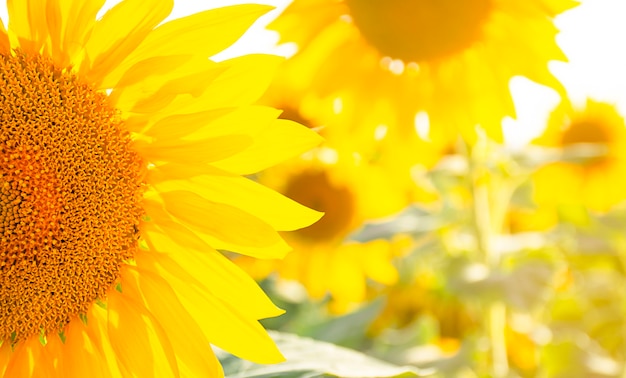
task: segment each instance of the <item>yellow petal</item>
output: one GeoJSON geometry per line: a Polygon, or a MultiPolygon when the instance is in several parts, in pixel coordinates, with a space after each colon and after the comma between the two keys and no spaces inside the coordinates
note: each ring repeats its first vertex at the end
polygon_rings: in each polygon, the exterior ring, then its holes
{"type": "Polygon", "coordinates": [[[386,285],[390,285],[396,282],[398,278],[398,274],[392,263],[392,246],[388,241],[382,240],[374,240],[360,245],[360,252],[362,268],[366,276],[378,282],[386,285]]]}
{"type": "Polygon", "coordinates": [[[211,377],[223,376],[222,369],[197,323],[182,306],[176,294],[165,280],[157,274],[145,269],[127,266],[122,272],[122,278],[125,288],[132,286],[141,293],[150,311],[160,322],[176,352],[176,357],[195,375],[211,377]]]}
{"type": "MultiPolygon", "coordinates": [[[[168,140],[180,138],[192,133],[205,126],[210,125],[209,129],[214,129],[214,121],[234,112],[232,108],[223,108],[196,113],[186,114],[177,114],[166,117],[158,121],[147,129],[143,134],[150,137],[168,140]]],[[[230,133],[239,134],[237,130],[230,129],[230,133]]]]}
{"type": "Polygon", "coordinates": [[[85,46],[87,58],[80,70],[89,79],[96,83],[102,82],[107,76],[112,71],[142,42],[158,23],[168,16],[173,7],[173,0],[125,0],[109,10],[95,25],[88,41],[85,46]]]}
{"type": "Polygon", "coordinates": [[[214,164],[216,167],[236,173],[244,175],[255,173],[275,165],[286,160],[297,156],[319,145],[324,140],[316,132],[292,121],[279,119],[274,121],[271,125],[255,138],[253,145],[241,153],[214,164]]]}
{"type": "Polygon", "coordinates": [[[0,345],[0,377],[5,377],[4,373],[5,373],[8,364],[10,360],[13,355],[13,351],[11,350],[10,343],[5,342],[0,345]]]}
{"type": "Polygon", "coordinates": [[[3,22],[0,18],[0,53],[5,53],[10,52],[11,48],[8,35],[3,22]]]}
{"type": "MultiPolygon", "coordinates": [[[[172,219],[170,215],[154,201],[144,200],[144,207],[148,214],[151,220],[142,224],[142,232],[145,233],[148,244],[153,242],[151,237],[152,233],[159,232],[167,235],[170,239],[169,241],[177,244],[179,249],[181,247],[201,252],[210,251],[214,249],[208,244],[193,231],[186,226],[172,219]]],[[[167,251],[167,249],[161,249],[157,245],[155,250],[162,251],[167,251]]]]}
{"type": "Polygon", "coordinates": [[[158,140],[152,143],[138,142],[135,145],[135,149],[145,160],[153,162],[201,163],[214,162],[224,159],[248,148],[252,143],[252,139],[244,135],[227,135],[206,140],[192,142],[180,141],[162,141],[158,140]]]}
{"type": "MultiPolygon", "coordinates": [[[[215,297],[229,304],[236,309],[246,309],[245,313],[252,319],[260,319],[277,316],[283,314],[283,310],[275,306],[254,280],[228,259],[218,252],[207,246],[200,252],[189,250],[185,253],[179,253],[180,247],[174,240],[168,239],[171,235],[155,231],[150,231],[148,236],[151,247],[155,251],[167,253],[150,253],[151,257],[161,265],[166,266],[168,270],[190,284],[212,293],[215,297]]],[[[140,261],[147,261],[146,257],[137,260],[137,264],[141,266],[140,261]]]]}
{"type": "MultiPolygon", "coordinates": [[[[161,269],[159,273],[171,286],[177,294],[182,304],[195,320],[211,343],[242,358],[259,363],[274,363],[283,361],[284,359],[267,333],[257,321],[249,316],[250,307],[239,308],[217,298],[209,291],[198,285],[190,285],[185,270],[163,258],[163,254],[141,252],[138,256],[138,261],[143,263],[142,259],[153,260],[148,263],[154,266],[157,257],[161,269]]],[[[245,293],[240,293],[242,300],[253,299],[245,293]]]]}
{"type": "Polygon", "coordinates": [[[181,134],[189,134],[190,139],[211,137],[220,135],[241,134],[249,135],[255,140],[251,146],[240,153],[215,164],[221,168],[239,174],[251,174],[298,155],[318,145],[323,140],[318,134],[299,124],[286,120],[275,120],[279,113],[276,109],[260,106],[249,106],[230,111],[222,109],[182,115],[178,114],[162,119],[146,131],[145,135],[156,137],[162,135],[168,140],[181,134]]]}
{"type": "Polygon", "coordinates": [[[120,364],[130,371],[141,377],[150,377],[155,376],[155,369],[159,376],[179,376],[178,367],[175,360],[175,355],[169,340],[160,325],[148,311],[129,297],[112,289],[107,296],[108,322],[108,335],[113,349],[120,364]],[[167,361],[163,361],[163,354],[167,361]],[[166,362],[165,367],[162,362],[166,362]]]}
{"type": "Polygon", "coordinates": [[[197,245],[195,239],[199,239],[213,248],[219,250],[231,251],[263,259],[283,258],[291,249],[281,238],[274,244],[266,246],[254,245],[250,246],[246,246],[239,244],[235,244],[201,232],[194,232],[186,227],[180,228],[181,224],[175,221],[169,213],[165,212],[164,205],[156,198],[150,199],[144,199],[144,208],[151,219],[165,232],[169,234],[181,233],[186,234],[187,242],[180,242],[180,245],[190,247],[193,245],[197,245]]]}
{"type": "Polygon", "coordinates": [[[85,316],[86,322],[77,318],[73,319],[64,330],[66,338],[61,358],[64,371],[64,377],[75,377],[92,376],[96,378],[119,378],[130,375],[119,365],[111,346],[106,331],[107,322],[106,318],[107,312],[105,308],[93,304],[85,316]],[[83,353],[74,353],[78,349],[83,353]]]}
{"type": "MultiPolygon", "coordinates": [[[[309,254],[306,253],[310,251],[298,249],[292,253],[289,257],[293,257],[296,259],[298,276],[304,278],[303,281],[311,297],[318,299],[324,298],[328,291],[328,282],[329,268],[332,263],[331,255],[327,247],[320,247],[320,250],[311,249],[309,254]]],[[[298,280],[298,277],[293,278],[298,280]]]]}
{"type": "Polygon", "coordinates": [[[183,291],[186,286],[184,282],[175,282],[182,294],[182,302],[191,314],[199,320],[199,324],[211,342],[217,346],[241,358],[259,363],[276,363],[284,361],[284,357],[280,354],[273,341],[262,326],[257,322],[242,316],[241,310],[234,310],[228,305],[223,303],[207,293],[203,293],[196,290],[183,291]],[[212,314],[210,318],[204,315],[208,313],[212,314]]]}
{"type": "Polygon", "coordinates": [[[185,189],[199,194],[213,201],[237,207],[262,220],[278,231],[290,231],[306,227],[320,219],[323,214],[310,209],[272,190],[249,179],[234,175],[202,175],[183,181],[179,180],[171,181],[167,177],[177,177],[180,165],[169,164],[154,169],[164,181],[154,185],[160,190],[165,191],[185,189]]]}
{"type": "Polygon", "coordinates": [[[49,334],[47,337],[47,341],[45,346],[38,342],[38,345],[34,346],[37,350],[33,355],[33,360],[38,362],[35,363],[32,377],[51,378],[64,378],[65,376],[62,367],[63,360],[61,361],[62,350],[64,346],[57,334],[49,334]],[[36,357],[35,354],[39,354],[36,357]]]}
{"type": "Polygon", "coordinates": [[[199,97],[207,89],[209,85],[222,71],[211,68],[208,70],[192,74],[170,81],[154,93],[147,97],[143,98],[136,102],[131,111],[135,113],[153,113],[157,112],[162,108],[170,104],[177,96],[184,95],[189,95],[195,98],[199,97]]]}
{"type": "MultiPolygon", "coordinates": [[[[159,56],[150,58],[142,61],[134,65],[126,71],[114,88],[113,93],[117,92],[121,88],[125,88],[139,83],[144,87],[146,78],[153,76],[170,75],[174,71],[175,71],[192,60],[192,56],[184,55],[170,55],[168,56],[159,56]]],[[[162,79],[158,84],[162,84],[168,81],[168,79],[162,79]]]]}
{"type": "Polygon", "coordinates": [[[188,139],[193,139],[197,140],[233,134],[242,135],[248,135],[254,139],[258,138],[275,120],[280,112],[273,108],[258,106],[247,106],[236,108],[220,108],[212,110],[188,114],[176,114],[159,121],[144,134],[157,137],[161,134],[166,135],[169,140],[172,131],[167,131],[167,127],[176,127],[185,132],[188,139]],[[180,125],[183,123],[189,123],[186,125],[180,125]],[[198,123],[196,126],[191,123],[198,123]]]}
{"type": "Polygon", "coordinates": [[[46,0],[7,0],[7,7],[9,18],[9,29],[17,38],[22,49],[27,52],[34,53],[39,53],[48,36],[46,17],[46,13],[41,10],[46,8],[46,0]]]}
{"type": "Polygon", "coordinates": [[[88,375],[95,378],[106,378],[109,374],[109,368],[104,358],[94,343],[87,334],[84,326],[79,319],[74,319],[68,326],[64,333],[65,340],[62,357],[62,367],[65,376],[72,377],[76,377],[88,375]]]}
{"type": "Polygon", "coordinates": [[[105,87],[113,87],[117,81],[127,69],[138,62],[155,57],[165,57],[169,55],[197,55],[205,58],[212,56],[233,44],[252,24],[259,17],[273,8],[270,6],[253,4],[246,4],[208,10],[185,17],[173,20],[155,29],[132,54],[113,71],[104,83],[105,87]]]}
{"type": "Polygon", "coordinates": [[[272,30],[279,31],[281,35],[281,42],[293,42],[297,44],[300,49],[304,49],[313,38],[318,36],[326,27],[334,22],[345,12],[345,4],[342,2],[326,2],[318,0],[302,0],[291,2],[288,7],[279,17],[268,25],[268,29],[272,30]],[[312,27],[302,27],[302,19],[298,13],[304,13],[308,16],[306,21],[312,27]],[[286,30],[291,32],[287,35],[281,32],[286,30]]]}
{"type": "Polygon", "coordinates": [[[52,40],[53,57],[59,66],[64,67],[69,64],[83,47],[86,39],[90,34],[96,22],[96,18],[97,12],[101,9],[106,0],[49,0],[49,8],[53,3],[57,3],[54,7],[58,9],[57,19],[54,25],[51,25],[50,11],[48,18],[48,23],[52,40]]]}
{"type": "Polygon", "coordinates": [[[350,244],[342,246],[336,250],[331,259],[331,263],[328,268],[328,287],[332,293],[334,299],[340,302],[344,301],[349,302],[361,302],[365,297],[365,278],[362,269],[354,262],[359,260],[359,246],[355,244],[350,244]]]}
{"type": "Polygon", "coordinates": [[[123,76],[121,81],[124,86],[116,87],[111,94],[111,99],[117,108],[123,111],[128,111],[136,113],[158,113],[172,103],[177,97],[186,95],[192,98],[198,98],[208,89],[210,84],[226,70],[207,59],[193,59],[179,56],[175,57],[149,59],[148,63],[144,61],[133,67],[123,76]],[[144,62],[151,66],[144,66],[144,62]]]}
{"type": "Polygon", "coordinates": [[[48,33],[51,41],[51,46],[47,46],[47,48],[52,51],[47,51],[47,55],[51,56],[55,63],[63,67],[68,65],[63,63],[65,60],[66,64],[68,60],[61,52],[61,34],[63,26],[63,18],[61,12],[61,6],[58,0],[47,0],[46,5],[46,11],[45,9],[48,33]]]}
{"type": "Polygon", "coordinates": [[[247,55],[218,63],[217,67],[224,69],[223,73],[211,83],[202,96],[195,98],[180,98],[173,102],[161,112],[165,114],[174,114],[199,112],[211,109],[250,105],[256,102],[266,90],[274,74],[284,58],[271,55],[255,54],[257,55],[247,55]]]}
{"type": "Polygon", "coordinates": [[[135,55],[139,57],[180,54],[191,54],[209,57],[214,55],[235,43],[254,22],[261,16],[274,8],[270,6],[257,4],[241,4],[231,6],[212,9],[185,17],[173,20],[157,28],[144,42],[137,50],[135,55]]]}
{"type": "Polygon", "coordinates": [[[32,358],[32,351],[33,347],[37,347],[39,341],[37,336],[33,336],[28,339],[17,344],[7,364],[4,377],[31,377],[33,368],[30,362],[30,358],[32,358]]]}
{"type": "Polygon", "coordinates": [[[193,192],[185,191],[173,191],[160,194],[168,212],[189,226],[209,235],[234,245],[249,246],[269,246],[278,243],[281,239],[277,232],[268,225],[257,218],[233,206],[210,201],[193,192]]]}

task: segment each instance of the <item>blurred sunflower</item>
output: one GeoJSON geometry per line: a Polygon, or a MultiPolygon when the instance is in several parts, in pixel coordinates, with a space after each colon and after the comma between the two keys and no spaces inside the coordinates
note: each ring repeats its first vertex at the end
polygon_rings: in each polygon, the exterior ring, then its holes
{"type": "Polygon", "coordinates": [[[558,215],[554,208],[542,206],[538,206],[534,208],[530,208],[514,206],[507,213],[506,224],[505,224],[507,231],[513,234],[520,233],[538,231],[545,231],[555,226],[558,222],[558,215]]]}
{"type": "MultiPolygon", "coordinates": [[[[322,111],[324,101],[312,93],[305,90],[299,90],[290,84],[282,81],[279,73],[261,100],[265,104],[283,110],[280,118],[295,121],[317,131],[326,141],[325,146],[329,146],[333,153],[338,151],[339,155],[347,157],[351,155],[355,163],[344,166],[348,170],[359,170],[366,166],[371,171],[376,171],[375,175],[386,183],[387,195],[394,200],[396,208],[400,209],[416,202],[424,203],[433,201],[438,197],[434,189],[425,179],[408,174],[407,168],[418,162],[423,167],[431,167],[438,161],[441,155],[430,143],[422,142],[419,151],[407,151],[407,144],[398,144],[394,150],[383,151],[377,146],[367,142],[362,134],[352,132],[341,126],[351,122],[342,114],[330,117],[322,111]],[[415,159],[406,159],[412,155],[415,159]]],[[[378,133],[385,133],[381,127],[378,133]]],[[[281,69],[289,65],[283,64],[281,69]]]]}
{"type": "Polygon", "coordinates": [[[291,60],[287,69],[281,71],[282,80],[301,90],[308,89],[326,101],[326,113],[344,113],[352,135],[367,134],[370,139],[380,134],[380,125],[387,127],[386,136],[379,141],[391,153],[401,144],[414,143],[416,147],[408,150],[418,151],[424,142],[415,131],[416,127],[423,137],[427,132],[434,143],[446,146],[458,138],[459,132],[470,141],[474,139],[475,127],[479,123],[493,139],[501,139],[501,121],[504,116],[515,114],[508,86],[512,76],[520,75],[561,91],[561,86],[548,70],[547,61],[566,59],[553,39],[557,31],[551,19],[561,12],[576,5],[573,0],[533,0],[529,1],[477,0],[460,2],[455,0],[427,1],[387,0],[295,0],[269,27],[281,34],[282,42],[295,43],[300,49],[291,60]]]}
{"type": "Polygon", "coordinates": [[[254,282],[216,250],[228,250],[265,258],[280,258],[290,249],[277,232],[305,227],[319,218],[319,214],[241,176],[253,173],[297,155],[319,143],[318,135],[292,122],[278,119],[276,109],[251,105],[262,94],[280,60],[270,56],[246,56],[218,63],[206,59],[234,43],[259,16],[270,10],[267,6],[243,5],[205,11],[160,25],[173,8],[172,0],[124,0],[96,20],[96,15],[105,1],[63,0],[8,1],[9,21],[8,30],[0,23],[0,228],[0,377],[223,376],[209,342],[246,359],[266,363],[282,361],[282,356],[257,320],[281,314],[254,282]]]}
{"type": "Polygon", "coordinates": [[[402,209],[406,204],[389,185],[381,169],[363,164],[353,155],[326,146],[315,150],[300,159],[265,171],[260,178],[261,182],[306,206],[325,213],[321,220],[306,228],[284,235],[294,250],[284,260],[264,261],[252,260],[244,257],[237,259],[238,263],[258,279],[264,278],[272,272],[277,272],[280,278],[301,282],[312,298],[319,299],[330,293],[330,310],[336,313],[343,313],[365,300],[368,279],[387,285],[396,282],[397,273],[392,263],[393,258],[399,254],[406,241],[400,237],[391,242],[379,239],[361,243],[349,239],[350,235],[364,225],[364,221],[389,215],[402,209]]]}
{"type": "Polygon", "coordinates": [[[614,205],[626,199],[626,126],[623,118],[612,104],[589,100],[583,108],[574,108],[567,102],[562,103],[552,112],[544,134],[535,140],[535,144],[553,147],[571,147],[576,146],[584,148],[591,145],[602,147],[607,151],[604,155],[586,160],[580,163],[560,162],[547,165],[534,174],[533,179],[536,200],[539,205],[571,205],[582,204],[593,210],[606,211],[614,205]]]}
{"type": "Polygon", "coordinates": [[[507,341],[507,356],[511,366],[517,370],[522,376],[531,377],[537,375],[539,348],[528,333],[517,331],[508,326],[505,329],[505,337],[507,341]]]}
{"type": "Polygon", "coordinates": [[[386,293],[386,302],[381,312],[371,325],[369,331],[376,336],[390,330],[401,330],[414,325],[416,321],[425,316],[431,317],[436,323],[437,337],[431,342],[437,345],[444,354],[453,354],[457,352],[464,338],[477,327],[477,323],[471,316],[466,306],[457,298],[443,288],[439,278],[430,273],[423,273],[415,277],[412,282],[401,282],[389,288],[386,293]]]}

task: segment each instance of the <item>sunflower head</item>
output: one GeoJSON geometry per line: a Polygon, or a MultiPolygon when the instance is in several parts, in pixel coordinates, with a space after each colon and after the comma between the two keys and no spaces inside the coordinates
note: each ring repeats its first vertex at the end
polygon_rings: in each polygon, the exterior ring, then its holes
{"type": "Polygon", "coordinates": [[[293,157],[320,143],[319,135],[298,124],[278,119],[279,110],[255,105],[282,59],[264,55],[245,56],[218,62],[208,59],[236,41],[258,17],[270,10],[267,6],[244,5],[208,10],[162,24],[173,8],[172,0],[123,0],[97,19],[103,1],[65,0],[8,1],[9,29],[0,24],[0,377],[219,376],[224,375],[209,345],[214,344],[241,357],[264,363],[278,362],[284,359],[257,320],[282,313],[252,280],[217,250],[235,251],[263,258],[280,258],[290,249],[278,232],[302,228],[318,220],[321,215],[244,177],[293,157]]]}
{"type": "Polygon", "coordinates": [[[286,196],[306,206],[325,213],[321,220],[310,226],[294,232],[294,236],[312,243],[344,239],[353,227],[356,208],[355,195],[349,187],[333,181],[328,172],[324,171],[309,170],[300,172],[289,179],[284,192],[286,196]]]}
{"type": "Polygon", "coordinates": [[[457,1],[453,0],[429,1],[416,1],[394,0],[385,1],[367,0],[345,0],[354,24],[366,40],[384,56],[394,59],[399,59],[407,63],[433,62],[464,50],[482,37],[482,28],[490,15],[492,5],[490,0],[457,1]]]}
{"type": "Polygon", "coordinates": [[[612,104],[589,100],[581,107],[572,107],[567,101],[560,104],[552,113],[544,134],[535,140],[536,144],[552,147],[567,148],[575,147],[586,149],[592,147],[601,148],[602,152],[579,163],[566,163],[562,162],[550,164],[542,168],[533,176],[536,201],[541,204],[559,204],[563,205],[582,204],[594,210],[604,211],[625,199],[624,195],[626,166],[626,127],[624,119],[612,104]],[[567,187],[568,191],[561,191],[562,187],[567,187]]]}
{"type": "Polygon", "coordinates": [[[608,149],[606,156],[607,159],[621,155],[623,151],[619,147],[626,143],[626,127],[623,117],[613,104],[588,99],[586,103],[582,106],[573,105],[566,101],[563,102],[552,111],[544,133],[534,141],[535,144],[553,147],[567,147],[590,144],[603,146],[608,149]]]}
{"type": "Polygon", "coordinates": [[[350,235],[369,220],[390,215],[403,208],[405,202],[399,199],[394,189],[386,182],[384,173],[363,163],[352,154],[324,146],[288,163],[268,170],[258,177],[260,181],[302,204],[323,212],[324,216],[316,224],[284,235],[294,250],[282,260],[275,260],[271,264],[246,258],[235,258],[236,262],[257,279],[261,279],[274,272],[282,279],[300,282],[314,300],[330,297],[329,308],[333,313],[345,313],[365,302],[368,285],[375,282],[383,286],[394,283],[397,279],[397,271],[392,261],[409,247],[405,237],[389,241],[380,239],[363,242],[351,240],[350,235]]]}
{"type": "Polygon", "coordinates": [[[431,123],[427,133],[430,141],[437,146],[453,143],[460,137],[473,144],[477,139],[477,127],[484,130],[491,139],[502,140],[501,124],[503,117],[515,114],[508,82],[515,76],[523,76],[563,93],[563,88],[548,70],[547,63],[552,60],[566,60],[554,40],[557,30],[550,18],[578,4],[570,0],[461,0],[410,0],[294,0],[269,27],[281,34],[281,41],[297,44],[298,50],[280,73],[280,80],[328,101],[323,111],[328,114],[339,98],[346,105],[338,115],[349,122],[327,122],[331,126],[349,129],[351,135],[367,135],[370,141],[379,138],[379,125],[388,127],[387,137],[393,140],[386,145],[385,152],[393,153],[399,142],[418,152],[423,143],[416,143],[415,120],[419,114],[427,114],[431,123]]]}
{"type": "Polygon", "coordinates": [[[475,329],[476,323],[466,305],[462,303],[459,299],[444,291],[440,278],[426,272],[415,277],[412,282],[401,282],[388,288],[386,292],[386,300],[384,308],[372,324],[369,331],[373,334],[380,334],[392,329],[401,330],[415,325],[417,321],[426,317],[435,321],[438,332],[436,339],[429,341],[438,345],[442,352],[452,354],[456,353],[460,347],[460,340],[475,329]]]}
{"type": "Polygon", "coordinates": [[[118,112],[111,106],[106,95],[95,90],[70,72],[57,68],[49,57],[28,54],[16,49],[12,54],[0,55],[0,76],[3,96],[0,100],[1,123],[0,134],[2,162],[0,166],[0,230],[2,237],[0,300],[0,340],[21,341],[42,331],[46,333],[61,330],[72,318],[85,313],[97,298],[102,298],[119,277],[122,262],[133,258],[138,248],[140,219],[144,212],[141,205],[144,189],[145,169],[142,160],[132,148],[128,131],[124,129],[118,112]],[[63,268],[81,261],[90,263],[75,265],[74,269],[63,268]]]}

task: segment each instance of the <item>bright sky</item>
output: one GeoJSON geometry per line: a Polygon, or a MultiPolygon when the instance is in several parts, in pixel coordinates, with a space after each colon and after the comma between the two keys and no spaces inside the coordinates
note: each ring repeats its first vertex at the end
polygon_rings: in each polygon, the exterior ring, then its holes
{"type": "MultiPolygon", "coordinates": [[[[626,13],[626,0],[583,0],[580,6],[563,14],[557,18],[556,23],[562,32],[557,36],[557,41],[569,59],[568,63],[553,62],[550,66],[551,70],[567,89],[570,97],[575,104],[584,104],[588,97],[617,104],[622,114],[626,116],[626,49],[624,41],[626,34],[626,24],[624,20],[626,13]]],[[[515,146],[520,146],[540,133],[548,113],[558,102],[558,97],[554,92],[523,79],[513,79],[511,86],[518,111],[518,121],[504,120],[505,133],[509,142],[515,146]]]]}
{"type": "MultiPolygon", "coordinates": [[[[557,26],[562,30],[556,40],[569,58],[570,62],[566,64],[552,63],[550,68],[566,87],[574,101],[582,104],[588,96],[593,98],[617,103],[622,113],[626,115],[626,50],[624,38],[626,34],[626,0],[582,0],[580,6],[557,18],[557,26]]],[[[507,139],[513,146],[520,146],[540,132],[549,111],[558,101],[558,96],[552,91],[520,78],[512,79],[511,86],[518,111],[518,120],[507,119],[503,123],[507,139]]],[[[286,55],[293,51],[289,48],[277,48],[273,47],[278,38],[276,34],[264,30],[264,25],[277,15],[281,8],[286,6],[289,0],[177,0],[171,18],[178,18],[205,9],[247,2],[257,2],[273,5],[278,8],[260,19],[235,46],[216,58],[223,58],[250,52],[270,52],[282,55],[286,55]]],[[[6,22],[6,6],[0,3],[0,16],[6,22]]],[[[107,0],[105,8],[115,5],[120,0],[107,0]]]]}

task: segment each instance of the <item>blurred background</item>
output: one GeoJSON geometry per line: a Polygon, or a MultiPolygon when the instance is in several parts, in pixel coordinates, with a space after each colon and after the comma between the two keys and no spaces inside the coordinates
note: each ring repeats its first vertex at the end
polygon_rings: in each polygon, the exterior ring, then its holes
{"type": "Polygon", "coordinates": [[[626,55],[624,48],[626,5],[623,1],[440,1],[298,0],[272,3],[279,7],[241,40],[237,51],[276,53],[288,57],[263,101],[284,111],[283,116],[320,131],[327,144],[299,159],[256,178],[301,203],[327,213],[317,225],[285,236],[295,249],[283,262],[237,260],[288,313],[265,323],[267,327],[349,347],[394,364],[416,366],[425,375],[471,377],[626,377],[625,277],[626,175],[624,112],[626,108],[626,55]]]}
{"type": "Polygon", "coordinates": [[[294,162],[264,173],[259,180],[301,203],[327,213],[318,224],[286,236],[295,249],[283,262],[235,260],[260,281],[264,288],[287,313],[265,323],[267,327],[345,346],[395,364],[416,366],[439,377],[626,377],[625,277],[626,175],[624,110],[626,105],[626,54],[623,48],[625,5],[623,1],[594,0],[579,3],[566,1],[428,1],[299,0],[275,3],[279,8],[264,20],[271,30],[252,30],[240,42],[241,51],[277,53],[289,57],[263,101],[284,111],[283,116],[320,131],[327,144],[294,162]]]}
{"type": "MultiPolygon", "coordinates": [[[[260,104],[284,110],[281,116],[318,131],[327,141],[315,150],[253,178],[295,200],[327,214],[315,225],[283,235],[294,249],[283,261],[260,261],[232,255],[232,259],[255,278],[286,315],[264,321],[265,327],[350,348],[391,364],[415,367],[419,375],[451,377],[626,377],[626,128],[623,117],[626,111],[626,3],[622,0],[257,0],[275,6],[235,46],[213,59],[221,60],[249,53],[273,53],[287,58],[260,104]]],[[[173,18],[203,10],[247,1],[176,1],[173,18]]]]}

